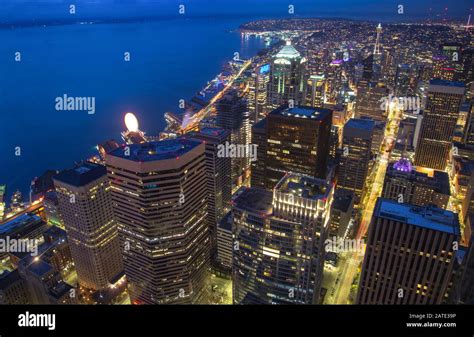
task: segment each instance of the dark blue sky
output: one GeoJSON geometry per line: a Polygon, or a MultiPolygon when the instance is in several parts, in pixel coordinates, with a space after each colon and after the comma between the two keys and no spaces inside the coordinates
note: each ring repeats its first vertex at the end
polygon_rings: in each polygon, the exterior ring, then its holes
{"type": "Polygon", "coordinates": [[[257,16],[270,17],[287,16],[287,9],[289,4],[294,5],[298,16],[329,16],[355,18],[363,18],[372,17],[376,20],[407,20],[428,18],[431,10],[432,15],[441,14],[447,6],[449,18],[466,18],[474,6],[474,2],[470,0],[331,0],[190,0],[61,0],[2,0],[0,4],[0,22],[9,22],[23,20],[59,18],[67,18],[67,8],[72,2],[78,6],[76,17],[99,18],[107,17],[166,16],[176,15],[178,4],[185,4],[187,8],[187,14],[191,16],[228,16],[253,17],[257,16]],[[397,15],[397,7],[400,3],[405,6],[405,16],[397,15]]]}

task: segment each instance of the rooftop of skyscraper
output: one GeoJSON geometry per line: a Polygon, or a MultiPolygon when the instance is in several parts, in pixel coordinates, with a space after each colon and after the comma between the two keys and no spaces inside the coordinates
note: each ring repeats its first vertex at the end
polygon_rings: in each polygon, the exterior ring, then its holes
{"type": "Polygon", "coordinates": [[[391,220],[403,222],[412,225],[453,234],[459,235],[460,231],[458,218],[457,214],[450,211],[439,208],[435,206],[428,206],[422,207],[409,204],[399,203],[397,201],[380,198],[377,201],[374,211],[374,216],[391,220]]]}
{"type": "Polygon", "coordinates": [[[465,86],[464,83],[440,79],[439,78],[435,78],[435,79],[430,80],[429,84],[431,85],[442,86],[456,87],[463,88],[464,90],[465,86]]]}
{"type": "Polygon", "coordinates": [[[371,130],[375,127],[375,123],[374,120],[370,119],[362,119],[352,118],[345,124],[344,128],[353,128],[360,129],[371,130]]]}
{"type": "Polygon", "coordinates": [[[330,188],[325,180],[303,175],[290,174],[283,177],[280,181],[274,188],[280,192],[308,199],[312,199],[314,200],[327,198],[330,192],[330,188]]]}
{"type": "Polygon", "coordinates": [[[51,296],[57,300],[61,299],[64,295],[68,294],[73,288],[72,286],[62,281],[59,282],[49,289],[49,292],[50,296],[51,296]]]}
{"type": "Polygon", "coordinates": [[[264,118],[263,119],[254,124],[252,127],[253,130],[257,129],[264,130],[266,127],[267,120],[268,119],[264,118]]]}
{"type": "Polygon", "coordinates": [[[16,269],[12,271],[4,270],[0,275],[0,290],[6,289],[16,282],[17,282],[21,279],[19,273],[17,269],[16,269]]]}
{"type": "Polygon", "coordinates": [[[290,43],[287,43],[286,45],[281,48],[279,52],[274,56],[277,58],[296,58],[301,57],[300,51],[299,53],[290,43]]]}
{"type": "Polygon", "coordinates": [[[354,193],[353,191],[341,188],[337,188],[335,191],[332,206],[332,208],[343,212],[347,212],[353,203],[354,201],[354,193]]]}
{"type": "Polygon", "coordinates": [[[21,263],[26,264],[26,268],[31,272],[37,276],[40,277],[52,271],[53,271],[53,267],[48,263],[43,261],[40,259],[33,259],[33,261],[31,264],[31,259],[25,259],[20,262],[21,263]]]}
{"type": "Polygon", "coordinates": [[[163,160],[176,158],[177,159],[184,154],[191,151],[203,142],[201,141],[184,137],[173,139],[169,139],[138,144],[125,145],[111,152],[109,155],[133,161],[143,162],[163,160]],[[128,146],[128,151],[126,151],[128,146]]]}
{"type": "Polygon", "coordinates": [[[332,110],[328,109],[311,107],[309,106],[296,106],[291,108],[286,105],[284,105],[270,112],[270,114],[275,115],[280,115],[299,118],[308,118],[317,120],[321,120],[328,116],[328,115],[332,114],[332,110]]]}
{"type": "Polygon", "coordinates": [[[219,228],[232,232],[232,212],[228,212],[217,224],[219,228]]]}
{"type": "Polygon", "coordinates": [[[402,158],[396,162],[390,163],[387,168],[387,173],[386,173],[388,177],[394,176],[399,177],[403,177],[408,180],[412,181],[416,181],[424,184],[432,186],[437,192],[449,195],[450,193],[449,177],[447,173],[443,171],[433,170],[431,175],[419,168],[412,166],[408,159],[402,158]]]}
{"type": "Polygon", "coordinates": [[[239,209],[250,212],[254,212],[259,213],[263,215],[268,215],[272,214],[272,198],[273,196],[271,192],[261,188],[243,188],[240,194],[232,202],[233,206],[239,209]]]}
{"type": "Polygon", "coordinates": [[[200,130],[200,131],[195,134],[200,134],[213,137],[221,137],[221,136],[229,134],[229,131],[222,128],[217,128],[205,127],[201,129],[200,130]]]}
{"type": "Polygon", "coordinates": [[[89,162],[83,162],[71,169],[64,170],[52,179],[70,185],[78,187],[80,186],[84,186],[94,181],[103,176],[107,174],[105,166],[89,162]]]}

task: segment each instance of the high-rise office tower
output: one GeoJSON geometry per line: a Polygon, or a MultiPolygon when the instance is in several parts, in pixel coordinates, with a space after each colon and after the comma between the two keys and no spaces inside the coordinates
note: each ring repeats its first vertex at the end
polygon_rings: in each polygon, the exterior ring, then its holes
{"type": "Polygon", "coordinates": [[[306,61],[296,49],[289,42],[273,57],[270,68],[270,76],[268,86],[268,92],[267,103],[270,109],[274,109],[284,104],[288,104],[292,101],[294,105],[305,103],[306,82],[305,79],[305,63],[306,61]]]}
{"type": "Polygon", "coordinates": [[[52,190],[46,193],[43,200],[44,208],[46,217],[48,224],[64,228],[63,220],[62,219],[59,208],[59,203],[56,191],[52,190]]]}
{"type": "Polygon", "coordinates": [[[404,64],[398,64],[396,69],[395,80],[395,95],[401,97],[405,97],[413,95],[417,87],[418,81],[418,69],[414,65],[404,64]]]}
{"type": "Polygon", "coordinates": [[[382,55],[381,69],[383,76],[383,81],[388,84],[388,85],[393,86],[395,79],[396,68],[395,61],[395,49],[389,46],[385,46],[382,55]]]}
{"type": "Polygon", "coordinates": [[[217,227],[217,261],[220,266],[224,269],[228,271],[232,270],[233,256],[233,244],[232,221],[232,213],[230,212],[224,216],[224,217],[219,223],[217,227]]]}
{"type": "Polygon", "coordinates": [[[453,281],[452,279],[453,286],[449,294],[448,304],[474,304],[474,235],[472,231],[474,228],[474,214],[470,213],[464,221],[463,238],[461,242],[455,263],[453,269],[453,281]]]}
{"type": "Polygon", "coordinates": [[[436,79],[431,81],[427,92],[423,118],[416,149],[414,162],[416,166],[426,167],[438,170],[444,170],[446,166],[450,148],[452,147],[452,140],[457,121],[459,115],[459,111],[464,95],[464,85],[459,82],[453,82],[436,79]]]}
{"type": "Polygon", "coordinates": [[[446,55],[434,55],[432,59],[433,66],[432,75],[431,77],[437,79],[449,81],[453,81],[455,78],[455,68],[453,67],[452,66],[450,61],[446,55]]]}
{"type": "Polygon", "coordinates": [[[387,121],[387,110],[382,103],[388,98],[389,92],[388,88],[382,83],[364,82],[363,81],[359,83],[357,90],[357,96],[356,103],[355,114],[357,118],[367,117],[372,119],[376,121],[387,121]]]}
{"type": "Polygon", "coordinates": [[[320,289],[324,260],[324,244],[329,228],[330,207],[332,202],[333,192],[332,185],[321,179],[289,174],[279,182],[272,193],[264,189],[252,188],[244,190],[235,200],[233,206],[233,225],[234,241],[233,264],[233,285],[234,303],[243,304],[311,304],[320,302],[320,289]]]}
{"type": "MultiPolygon", "coordinates": [[[[450,296],[454,301],[455,304],[474,304],[474,236],[469,237],[465,240],[468,242],[467,247],[460,247],[460,249],[463,253],[462,260],[460,266],[460,268],[456,271],[456,275],[454,280],[455,286],[454,284],[453,290],[450,296]]],[[[472,214],[471,217],[472,220],[472,214]]]]}
{"type": "MultiPolygon", "coordinates": [[[[471,101],[469,105],[467,106],[468,112],[464,129],[463,139],[463,143],[469,146],[474,146],[474,97],[471,97],[471,101]]],[[[471,85],[471,88],[474,89],[474,81],[471,85]]]]}
{"type": "Polygon", "coordinates": [[[382,197],[400,202],[421,206],[425,206],[433,204],[442,209],[446,209],[450,196],[450,190],[449,177],[446,172],[438,171],[430,172],[426,173],[418,170],[412,166],[408,159],[403,158],[396,162],[389,164],[386,173],[382,193],[382,197]]]}
{"type": "Polygon", "coordinates": [[[449,68],[453,69],[453,79],[451,80],[459,81],[463,78],[463,47],[461,44],[453,43],[445,43],[439,46],[439,53],[447,58],[449,68]]]}
{"type": "Polygon", "coordinates": [[[209,262],[210,243],[207,222],[207,197],[205,165],[205,144],[201,141],[182,138],[130,145],[117,149],[106,155],[106,164],[111,187],[115,218],[118,223],[124,260],[125,273],[130,284],[130,294],[132,302],[137,304],[192,303],[197,302],[205,286],[205,277],[209,262]]]}
{"type": "Polygon", "coordinates": [[[471,170],[469,175],[464,199],[462,200],[461,215],[460,215],[465,223],[467,223],[467,218],[474,215],[474,171],[472,170],[471,170]]]}
{"type": "Polygon", "coordinates": [[[355,202],[358,203],[363,193],[365,182],[369,172],[375,123],[369,119],[350,119],[345,125],[343,131],[342,152],[340,158],[340,164],[338,174],[338,187],[353,191],[355,195],[355,202]]]}
{"type": "Polygon", "coordinates": [[[267,118],[265,118],[260,121],[252,126],[252,141],[251,143],[256,145],[257,149],[257,160],[251,162],[251,187],[264,187],[265,181],[265,170],[267,150],[267,137],[266,130],[267,118]]]}
{"type": "Polygon", "coordinates": [[[343,60],[333,60],[325,72],[326,80],[325,103],[334,104],[339,104],[343,102],[344,98],[342,91],[346,84],[346,80],[343,75],[343,60]]]}
{"type": "Polygon", "coordinates": [[[375,79],[374,71],[374,56],[375,55],[371,54],[362,60],[362,79],[369,82],[375,79]]]}
{"type": "Polygon", "coordinates": [[[76,296],[70,296],[73,287],[62,280],[59,272],[57,272],[51,264],[44,261],[39,257],[28,256],[22,259],[18,265],[18,271],[20,276],[25,282],[28,295],[28,304],[76,304],[76,296]]]}
{"type": "MultiPolygon", "coordinates": [[[[250,142],[250,132],[249,113],[245,100],[241,98],[237,90],[228,90],[222,98],[216,102],[216,126],[222,128],[231,132],[231,138],[230,143],[235,146],[248,146],[250,142]]],[[[240,186],[245,180],[248,177],[250,169],[250,158],[245,154],[238,156],[231,157],[232,172],[231,174],[233,187],[240,186]]]]}
{"type": "Polygon", "coordinates": [[[19,273],[17,269],[12,271],[5,270],[0,275],[0,305],[21,305],[28,304],[29,300],[29,296],[27,288],[25,281],[21,278],[19,273]]]}
{"type": "Polygon", "coordinates": [[[267,151],[265,165],[265,188],[272,189],[281,178],[288,172],[303,174],[315,177],[325,178],[326,172],[326,168],[329,151],[329,143],[332,121],[332,110],[328,109],[299,106],[291,108],[287,106],[283,106],[272,111],[267,117],[267,151]]]}
{"type": "Polygon", "coordinates": [[[117,224],[114,218],[113,214],[109,183],[107,179],[107,172],[105,166],[84,162],[74,168],[66,170],[54,177],[54,183],[58,199],[60,211],[68,237],[71,254],[77,271],[79,282],[84,287],[97,290],[109,287],[109,282],[123,271],[122,256],[119,243],[117,224]]]}
{"type": "Polygon", "coordinates": [[[357,304],[441,304],[449,293],[453,266],[456,255],[456,248],[459,244],[460,236],[458,219],[456,214],[433,206],[420,207],[379,198],[376,204],[369,233],[357,298],[357,304]]]}
{"type": "Polygon", "coordinates": [[[331,128],[329,146],[329,162],[337,164],[337,158],[340,140],[340,127],[332,124],[331,128]]]}
{"type": "Polygon", "coordinates": [[[351,191],[343,189],[336,189],[334,193],[334,197],[333,202],[331,207],[331,211],[329,237],[337,236],[338,237],[345,237],[351,220],[354,207],[354,193],[351,191]]]}
{"type": "Polygon", "coordinates": [[[462,58],[463,66],[462,64],[463,71],[462,80],[466,85],[474,81],[474,47],[470,47],[470,48],[464,50],[462,54],[462,58]]]}
{"type": "Polygon", "coordinates": [[[326,81],[325,77],[323,73],[319,74],[310,76],[308,82],[306,99],[307,101],[307,105],[314,107],[323,107],[325,102],[325,93],[326,81]]]}
{"type": "Polygon", "coordinates": [[[265,64],[255,69],[255,72],[252,73],[252,77],[249,84],[248,105],[249,110],[250,114],[250,122],[252,125],[265,117],[267,112],[267,89],[269,78],[270,68],[270,64],[265,64]]]}
{"type": "Polygon", "coordinates": [[[223,217],[227,214],[230,209],[230,204],[232,192],[231,169],[231,158],[224,156],[219,156],[219,148],[230,142],[230,131],[218,128],[203,128],[198,132],[190,134],[190,137],[205,142],[206,172],[206,177],[207,199],[208,203],[207,210],[208,224],[210,232],[211,246],[211,256],[215,255],[217,248],[217,225],[223,217]]]}

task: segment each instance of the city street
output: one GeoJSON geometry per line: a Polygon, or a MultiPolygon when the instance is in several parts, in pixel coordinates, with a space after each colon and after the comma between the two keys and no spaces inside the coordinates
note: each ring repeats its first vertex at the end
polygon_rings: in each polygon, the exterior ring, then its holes
{"type": "MultiPolygon", "coordinates": [[[[390,156],[390,152],[386,151],[388,142],[396,139],[398,128],[400,121],[400,114],[402,113],[393,107],[393,110],[389,112],[387,127],[385,131],[384,140],[379,155],[372,172],[372,182],[368,187],[368,189],[360,205],[363,205],[361,221],[355,239],[365,239],[371,220],[377,198],[381,195],[385,175],[390,156]]],[[[347,304],[351,303],[349,299],[352,286],[355,280],[354,279],[360,272],[359,268],[362,268],[362,264],[364,255],[356,252],[352,253],[348,253],[347,258],[341,260],[340,271],[341,269],[341,282],[335,285],[336,288],[333,303],[336,304],[347,304]]]]}

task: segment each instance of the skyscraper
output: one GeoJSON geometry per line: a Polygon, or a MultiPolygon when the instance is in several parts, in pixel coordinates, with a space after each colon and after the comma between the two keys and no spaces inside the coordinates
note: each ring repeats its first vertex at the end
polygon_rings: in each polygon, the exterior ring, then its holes
{"type": "Polygon", "coordinates": [[[29,300],[29,296],[26,284],[24,280],[20,276],[18,270],[11,271],[6,270],[0,274],[0,305],[21,305],[28,304],[29,300]]]}
{"type": "Polygon", "coordinates": [[[453,290],[450,295],[456,304],[462,303],[465,304],[474,304],[474,236],[469,237],[465,240],[468,242],[467,247],[460,247],[460,253],[462,250],[462,260],[459,268],[456,272],[456,276],[454,280],[454,285],[453,290]]]}
{"type": "Polygon", "coordinates": [[[265,188],[272,189],[281,178],[288,172],[303,174],[315,177],[325,178],[326,173],[326,168],[329,151],[329,143],[332,121],[332,110],[320,108],[315,108],[303,106],[298,106],[291,108],[287,106],[283,106],[272,111],[267,117],[267,149],[265,167],[265,188]]]}
{"type": "Polygon", "coordinates": [[[417,73],[418,69],[414,65],[404,64],[398,64],[397,66],[395,78],[395,95],[397,96],[406,97],[410,95],[413,95],[417,87],[418,79],[418,75],[417,73]]]}
{"type": "Polygon", "coordinates": [[[265,118],[260,121],[252,126],[252,144],[255,144],[257,147],[257,160],[251,162],[251,187],[265,187],[265,171],[267,151],[267,134],[266,130],[267,118],[265,118]]]}
{"type": "Polygon", "coordinates": [[[331,208],[331,211],[329,237],[333,237],[334,236],[344,238],[347,231],[351,220],[354,207],[354,193],[351,191],[343,189],[335,189],[334,196],[331,208]]]}
{"type": "Polygon", "coordinates": [[[379,198],[377,201],[369,231],[368,241],[361,275],[357,299],[357,304],[441,304],[449,290],[456,250],[460,237],[458,218],[456,214],[433,206],[425,207],[420,207],[379,198]]]}
{"type": "Polygon", "coordinates": [[[248,106],[250,114],[250,123],[253,124],[259,121],[264,118],[267,112],[267,88],[269,79],[270,67],[269,63],[264,65],[257,67],[253,73],[249,83],[248,106]]]}
{"type": "Polygon", "coordinates": [[[435,55],[432,59],[433,66],[432,77],[432,78],[449,81],[453,81],[455,78],[455,68],[453,67],[452,66],[450,61],[446,55],[435,55]]]}
{"type": "Polygon", "coordinates": [[[43,200],[44,208],[46,217],[48,224],[64,228],[63,220],[62,219],[59,208],[59,203],[57,194],[55,190],[51,190],[46,193],[43,200]]]}
{"type": "Polygon", "coordinates": [[[79,282],[82,286],[95,290],[99,290],[109,286],[109,282],[123,271],[122,256],[119,243],[117,224],[114,219],[109,185],[106,168],[100,165],[85,162],[73,168],[66,170],[53,178],[58,199],[60,212],[66,229],[72,257],[77,271],[79,282]]]}
{"type": "Polygon", "coordinates": [[[218,128],[203,128],[198,132],[190,134],[190,137],[205,142],[206,172],[206,176],[207,200],[208,204],[207,208],[208,226],[210,231],[211,247],[211,256],[215,255],[217,248],[217,225],[230,209],[230,204],[232,192],[231,169],[231,158],[225,156],[220,158],[218,149],[230,141],[230,131],[218,128]]]}
{"type": "Polygon", "coordinates": [[[387,108],[384,108],[383,104],[384,100],[388,100],[389,91],[387,87],[382,83],[376,83],[370,82],[368,83],[363,81],[359,83],[357,90],[357,95],[355,113],[356,117],[359,118],[367,117],[372,119],[376,121],[387,121],[387,108]]]}
{"type": "Polygon", "coordinates": [[[233,257],[233,244],[232,221],[232,213],[230,212],[218,223],[217,230],[217,261],[220,266],[227,271],[229,271],[232,269],[233,257]]]}
{"type": "MultiPolygon", "coordinates": [[[[464,105],[467,109],[468,111],[466,119],[466,121],[463,133],[464,133],[462,142],[470,147],[474,146],[474,97],[471,93],[470,104],[468,103],[464,105]]],[[[470,92],[474,93],[474,82],[472,82],[470,86],[470,92]]]]}
{"type": "Polygon", "coordinates": [[[439,50],[440,54],[446,57],[448,62],[449,68],[453,70],[453,79],[451,80],[459,81],[463,78],[463,48],[462,44],[454,43],[445,43],[439,46],[439,50]]]}
{"type": "Polygon", "coordinates": [[[474,47],[470,47],[470,48],[463,50],[462,56],[463,66],[462,64],[463,71],[462,80],[466,85],[473,82],[474,80],[474,47]]]}
{"type": "Polygon", "coordinates": [[[419,206],[425,206],[433,204],[442,209],[446,209],[450,196],[450,188],[449,177],[446,172],[438,171],[434,171],[431,176],[427,173],[416,170],[407,159],[403,158],[399,161],[389,164],[386,173],[382,193],[382,197],[388,199],[394,200],[403,203],[407,203],[419,206]]]}
{"type": "Polygon", "coordinates": [[[423,118],[417,145],[414,162],[416,166],[425,167],[443,171],[446,167],[449,151],[452,146],[452,139],[457,120],[459,115],[459,111],[464,95],[464,85],[459,82],[453,82],[436,79],[430,82],[427,93],[423,118]]]}
{"type": "Polygon", "coordinates": [[[324,74],[319,74],[317,75],[313,75],[309,78],[307,87],[308,91],[307,96],[307,105],[314,107],[323,107],[325,102],[325,94],[326,80],[324,74]]]}
{"type": "Polygon", "coordinates": [[[115,218],[118,223],[124,260],[125,273],[130,284],[130,294],[132,302],[137,304],[196,303],[205,286],[204,282],[209,262],[210,243],[207,222],[207,195],[205,167],[205,144],[200,141],[183,138],[169,140],[124,146],[106,155],[106,164],[111,187],[115,218]]]}
{"type": "Polygon", "coordinates": [[[472,170],[472,166],[468,164],[467,167],[470,169],[469,174],[470,172],[469,177],[467,183],[465,195],[462,201],[461,214],[462,219],[466,224],[469,216],[474,216],[474,171],[472,170]]]}
{"type": "MultiPolygon", "coordinates": [[[[230,131],[231,134],[230,143],[236,146],[248,146],[250,142],[250,132],[249,113],[246,102],[239,94],[237,90],[228,90],[221,99],[216,102],[216,126],[230,131]]],[[[248,156],[232,157],[231,160],[232,170],[231,174],[233,186],[240,186],[245,180],[248,177],[250,169],[250,159],[248,156]]]]}
{"type": "Polygon", "coordinates": [[[270,77],[268,85],[268,94],[267,103],[272,110],[284,104],[288,104],[291,100],[294,105],[305,103],[306,84],[304,70],[306,61],[296,49],[292,46],[290,42],[287,43],[278,53],[273,56],[270,68],[270,77]]]}
{"type": "Polygon", "coordinates": [[[71,296],[72,286],[64,282],[61,278],[61,274],[49,263],[38,257],[27,256],[20,261],[18,265],[18,271],[20,276],[25,282],[29,304],[76,304],[77,298],[76,296],[71,296]]]}
{"type": "Polygon", "coordinates": [[[353,191],[355,195],[355,202],[358,203],[363,193],[366,179],[369,173],[374,132],[374,128],[375,124],[373,120],[367,119],[350,119],[345,125],[343,130],[342,153],[340,157],[340,164],[338,174],[338,187],[353,191]]]}
{"type": "Polygon", "coordinates": [[[374,54],[371,54],[362,60],[362,79],[365,81],[369,82],[374,80],[376,75],[374,73],[374,63],[375,65],[374,58],[374,54]]]}
{"type": "Polygon", "coordinates": [[[281,179],[272,193],[263,189],[253,188],[244,190],[234,201],[233,214],[234,247],[233,268],[233,283],[234,303],[245,304],[307,304],[320,303],[320,289],[324,260],[324,242],[328,234],[330,210],[333,194],[333,186],[321,179],[289,174],[281,179]]]}

